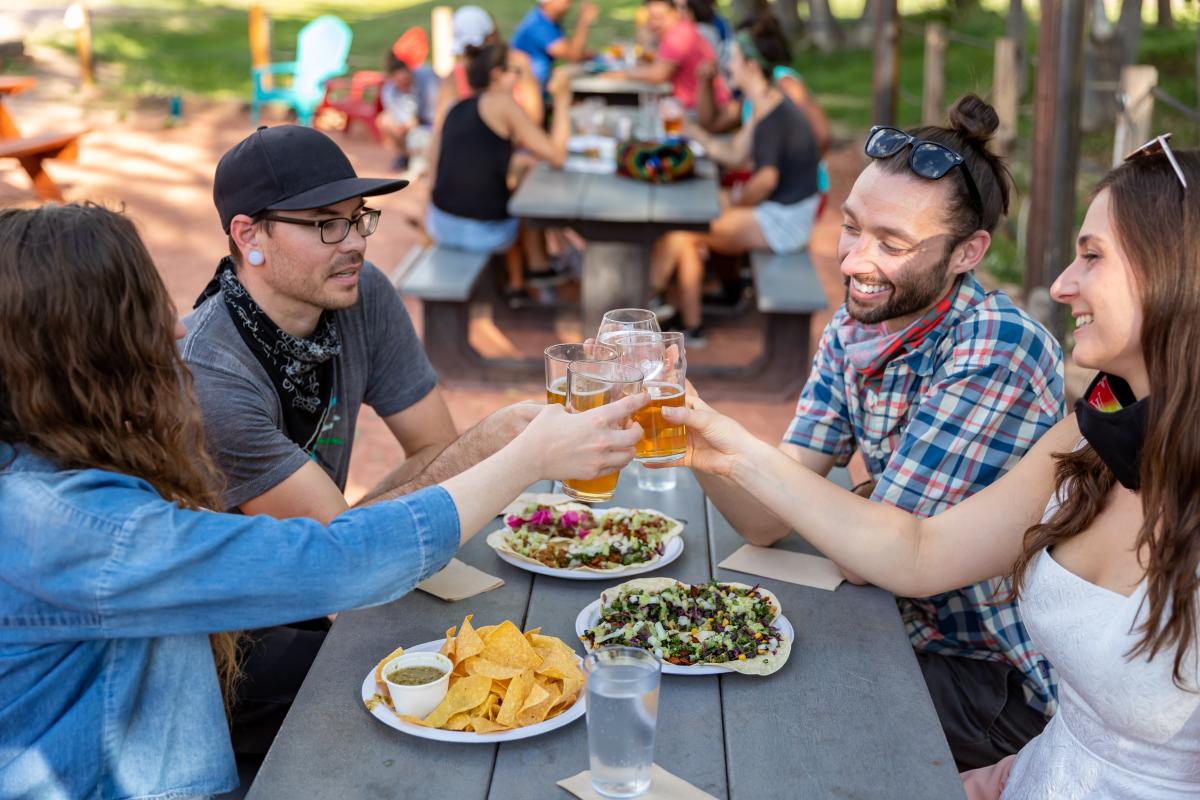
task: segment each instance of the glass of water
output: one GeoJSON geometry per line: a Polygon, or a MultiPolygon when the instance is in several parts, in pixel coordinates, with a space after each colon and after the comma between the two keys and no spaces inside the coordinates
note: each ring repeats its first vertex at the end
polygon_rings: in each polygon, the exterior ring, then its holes
{"type": "Polygon", "coordinates": [[[590,653],[584,662],[588,673],[587,692],[587,721],[591,780],[594,790],[603,797],[618,798],[638,797],[650,789],[661,669],[660,661],[644,649],[626,647],[604,647],[590,653]]]}

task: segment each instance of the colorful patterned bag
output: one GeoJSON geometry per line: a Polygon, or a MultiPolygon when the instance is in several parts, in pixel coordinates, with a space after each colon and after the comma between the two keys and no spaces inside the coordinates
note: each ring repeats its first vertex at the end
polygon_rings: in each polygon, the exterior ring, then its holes
{"type": "Polygon", "coordinates": [[[664,142],[642,141],[632,140],[619,143],[617,149],[617,174],[649,182],[662,184],[674,182],[692,175],[695,167],[694,155],[686,143],[680,140],[664,142]]]}

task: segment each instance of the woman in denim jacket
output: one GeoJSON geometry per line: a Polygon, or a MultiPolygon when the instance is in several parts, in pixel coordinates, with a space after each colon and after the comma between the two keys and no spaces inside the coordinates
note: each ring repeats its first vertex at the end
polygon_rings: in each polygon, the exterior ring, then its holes
{"type": "Polygon", "coordinates": [[[641,428],[619,426],[646,398],[642,395],[578,416],[549,405],[503,450],[444,484],[348,511],[330,523],[213,513],[218,475],[204,452],[200,417],[173,340],[179,328],[171,301],[130,219],[95,205],[0,211],[0,601],[0,798],[117,798],[208,795],[232,790],[238,783],[222,697],[236,675],[236,634],[230,633],[397,599],[443,566],[460,546],[533,481],[551,478],[591,478],[628,463],[641,428]]]}

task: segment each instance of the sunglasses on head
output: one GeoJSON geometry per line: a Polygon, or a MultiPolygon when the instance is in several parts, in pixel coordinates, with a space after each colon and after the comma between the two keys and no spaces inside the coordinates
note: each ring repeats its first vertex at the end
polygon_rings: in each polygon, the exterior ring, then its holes
{"type": "Polygon", "coordinates": [[[1128,162],[1138,157],[1155,155],[1161,152],[1165,155],[1172,167],[1182,187],[1186,190],[1188,185],[1182,169],[1168,143],[1173,133],[1169,132],[1158,136],[1125,156],[1123,161],[1128,162]]]}
{"type": "Polygon", "coordinates": [[[919,176],[933,180],[941,179],[955,167],[960,167],[974,208],[982,225],[983,205],[978,188],[963,158],[960,154],[940,143],[916,138],[904,131],[890,126],[874,126],[871,130],[864,149],[867,156],[876,159],[890,158],[905,148],[911,146],[908,161],[909,168],[919,176]]]}

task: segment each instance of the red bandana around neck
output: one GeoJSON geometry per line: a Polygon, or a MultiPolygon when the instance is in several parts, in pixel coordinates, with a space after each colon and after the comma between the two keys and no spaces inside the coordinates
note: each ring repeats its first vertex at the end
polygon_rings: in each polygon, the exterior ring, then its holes
{"type": "Polygon", "coordinates": [[[921,346],[927,337],[941,325],[952,306],[952,299],[961,284],[957,281],[953,288],[923,317],[913,323],[897,336],[890,338],[886,345],[872,360],[869,366],[858,370],[865,383],[874,388],[878,388],[888,364],[894,359],[921,346]]]}

